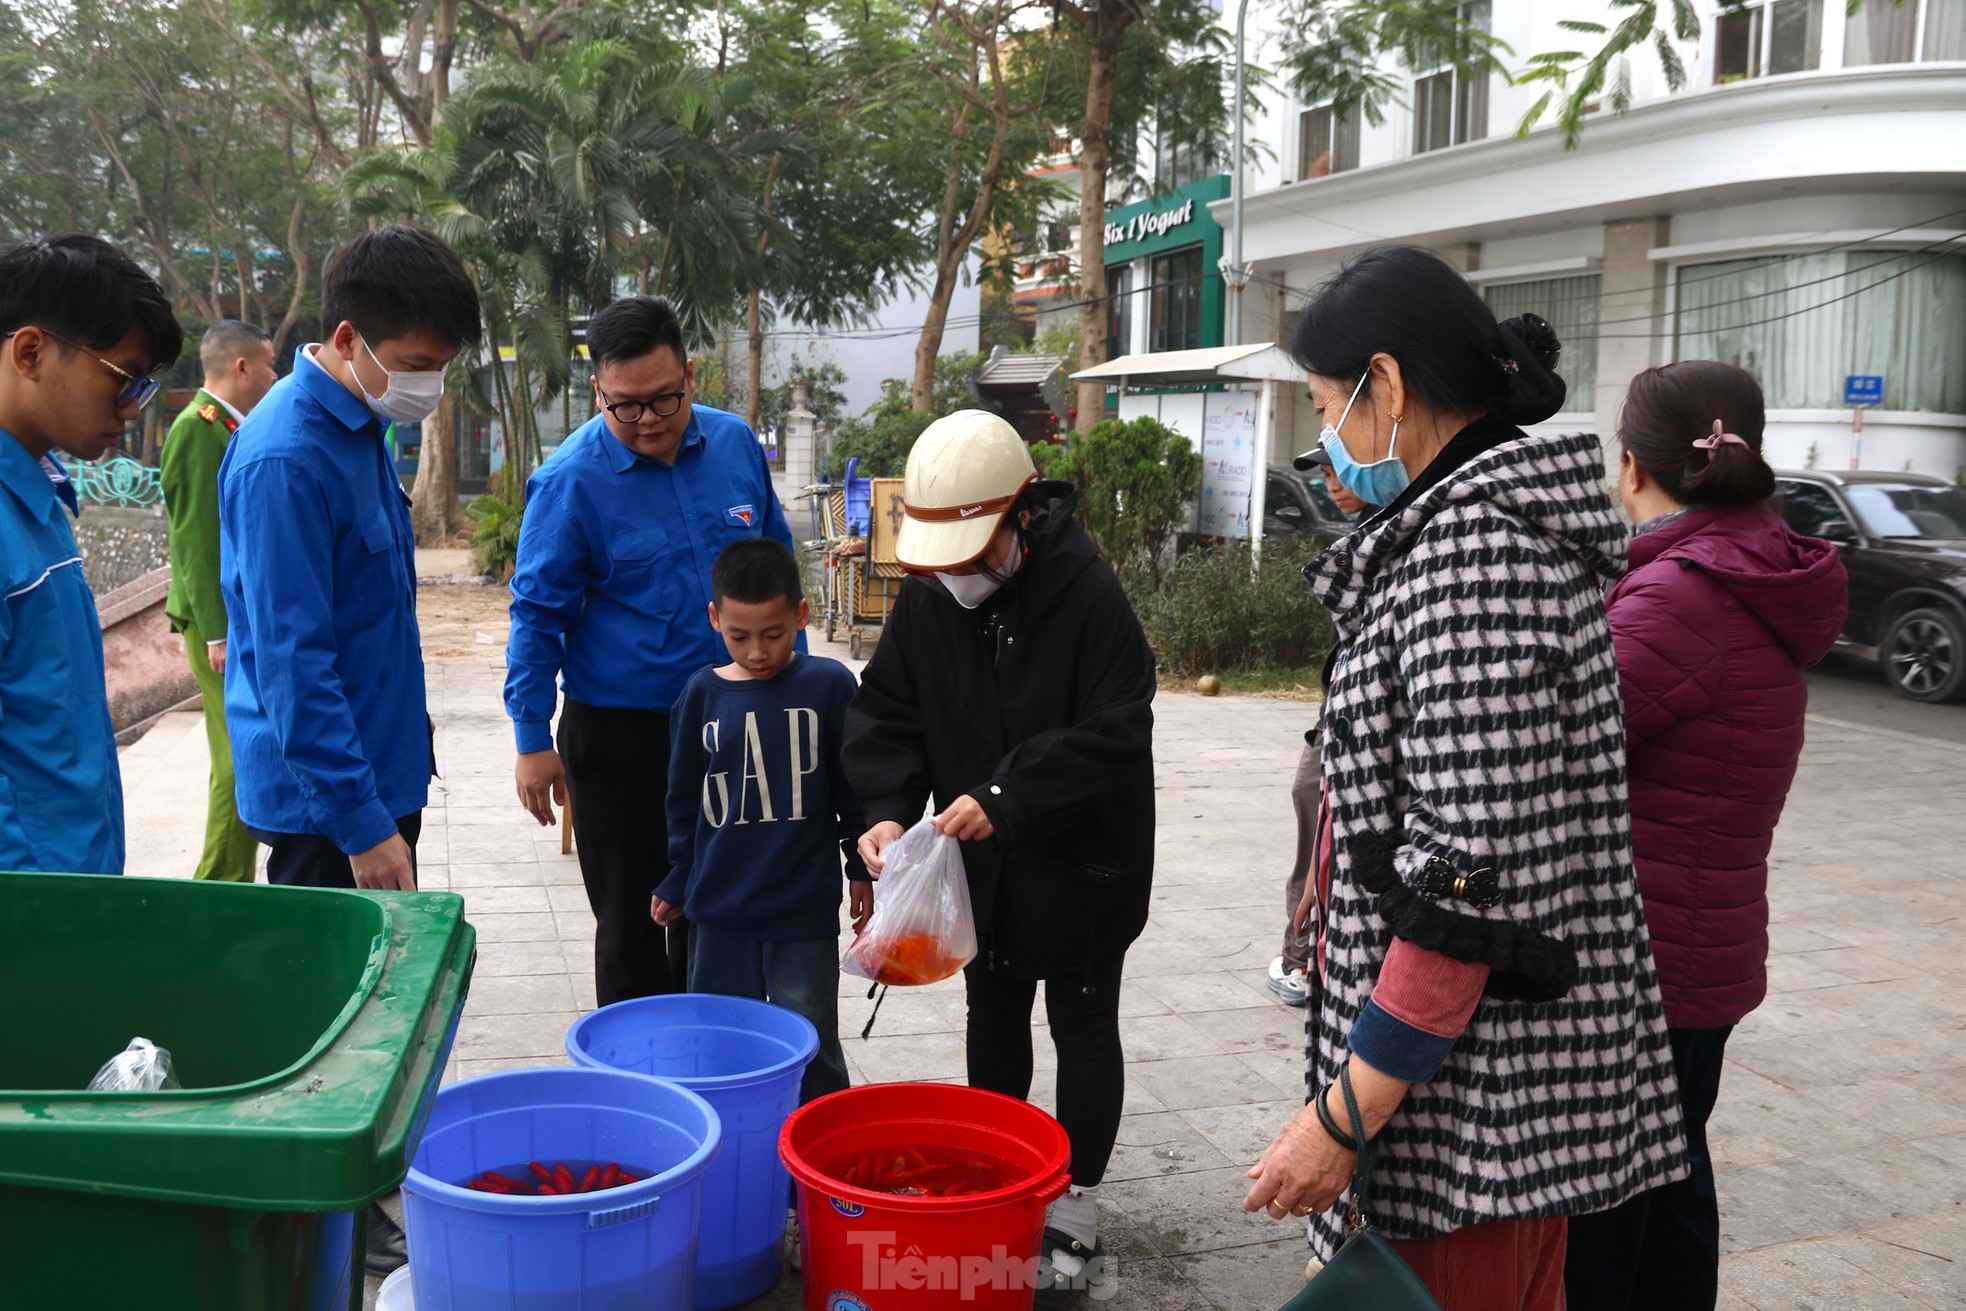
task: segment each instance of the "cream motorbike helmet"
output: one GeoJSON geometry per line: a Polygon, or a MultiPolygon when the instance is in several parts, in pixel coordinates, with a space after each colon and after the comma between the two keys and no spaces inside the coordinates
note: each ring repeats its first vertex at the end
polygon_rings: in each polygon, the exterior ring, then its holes
{"type": "Polygon", "coordinates": [[[1004,418],[979,410],[961,410],[935,421],[924,431],[910,452],[904,476],[904,517],[897,540],[897,561],[916,573],[941,573],[971,566],[984,554],[1006,515],[1025,488],[1039,478],[1025,442],[1004,418]]]}

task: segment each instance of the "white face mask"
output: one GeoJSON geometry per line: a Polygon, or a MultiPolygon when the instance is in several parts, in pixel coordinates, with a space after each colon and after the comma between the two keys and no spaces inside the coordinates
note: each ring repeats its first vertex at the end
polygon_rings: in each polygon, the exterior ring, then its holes
{"type": "Polygon", "coordinates": [[[440,401],[443,389],[443,371],[392,371],[383,366],[365,340],[358,337],[371,359],[385,374],[387,383],[381,397],[370,394],[357,375],[356,380],[373,413],[384,419],[403,424],[420,423],[432,413],[440,401]]]}
{"type": "Polygon", "coordinates": [[[998,578],[985,574],[962,575],[938,572],[936,576],[954,599],[966,609],[975,609],[1001,588],[1002,583],[998,578]]]}

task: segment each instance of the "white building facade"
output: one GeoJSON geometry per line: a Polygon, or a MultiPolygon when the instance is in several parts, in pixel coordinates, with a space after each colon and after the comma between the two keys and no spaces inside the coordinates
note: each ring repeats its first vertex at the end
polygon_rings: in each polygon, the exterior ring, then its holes
{"type": "MultiPolygon", "coordinates": [[[[1688,85],[1672,93],[1649,48],[1631,59],[1632,108],[1591,113],[1575,150],[1548,124],[1518,138],[1517,125],[1542,89],[1441,71],[1398,69],[1407,93],[1377,126],[1275,93],[1249,130],[1275,157],[1246,169],[1242,249],[1255,274],[1243,299],[1241,340],[1287,342],[1296,306],[1351,254],[1388,241],[1427,245],[1464,270],[1500,316],[1534,310],[1558,328],[1571,400],[1546,429],[1613,433],[1626,382],[1640,369],[1681,358],[1717,358],[1740,364],[1761,380],[1770,413],[1765,452],[1777,467],[1906,469],[1966,477],[1966,0],[1872,0],[1853,18],[1834,0],[1766,0],[1732,14],[1709,8],[1698,40],[1679,44],[1688,85]],[[1882,378],[1882,394],[1860,416],[1845,400],[1849,378],[1882,378]]],[[[1475,0],[1462,10],[1513,48],[1507,65],[1597,39],[1558,29],[1558,21],[1617,22],[1598,0],[1475,0]]],[[[1273,461],[1314,440],[1318,421],[1301,399],[1279,418],[1273,461]]],[[[1252,2],[1251,61],[1277,61],[1277,33],[1262,31],[1261,0],[1252,2]]],[[[1225,229],[1232,222],[1229,200],[1209,206],[1225,229]]]]}

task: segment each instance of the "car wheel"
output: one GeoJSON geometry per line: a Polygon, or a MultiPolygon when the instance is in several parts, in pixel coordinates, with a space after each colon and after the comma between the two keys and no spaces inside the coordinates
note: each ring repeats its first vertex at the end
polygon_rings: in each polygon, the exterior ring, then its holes
{"type": "Polygon", "coordinates": [[[1955,699],[1966,685],[1966,627],[1957,615],[1946,609],[1930,607],[1907,611],[1894,620],[1879,647],[1879,656],[1886,678],[1901,695],[1922,702],[1943,702],[1955,699]]]}

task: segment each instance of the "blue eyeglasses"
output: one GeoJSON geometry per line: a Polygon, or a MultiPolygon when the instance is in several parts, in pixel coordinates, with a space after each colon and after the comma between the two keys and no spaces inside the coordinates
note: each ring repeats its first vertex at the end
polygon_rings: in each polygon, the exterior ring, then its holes
{"type": "MultiPolygon", "coordinates": [[[[117,365],[95,354],[84,346],[41,326],[40,332],[87,355],[123,380],[123,385],[117,394],[114,403],[118,409],[133,404],[140,410],[161,390],[163,384],[156,379],[134,375],[117,365]]],[[[3,336],[0,341],[18,334],[18,329],[3,336]]]]}

